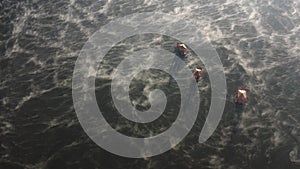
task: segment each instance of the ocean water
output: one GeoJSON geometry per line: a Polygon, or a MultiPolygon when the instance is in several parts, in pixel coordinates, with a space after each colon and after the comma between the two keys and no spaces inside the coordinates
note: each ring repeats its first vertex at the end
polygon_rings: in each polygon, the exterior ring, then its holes
{"type": "MultiPolygon", "coordinates": [[[[117,1],[75,0],[65,1],[61,0],[45,1],[34,0],[20,1],[1,0],[0,5],[0,74],[1,78],[0,95],[0,168],[7,169],[31,168],[36,169],[83,168],[120,169],[126,168],[139,169],[143,168],[160,169],[300,169],[300,163],[300,79],[300,29],[300,2],[296,0],[235,1],[229,0],[221,0],[209,1],[205,0],[173,1],[135,0],[117,1]],[[205,71],[198,87],[201,97],[200,108],[195,125],[185,139],[172,149],[158,156],[136,159],[121,157],[110,153],[96,145],[83,130],[76,116],[72,98],[72,79],[75,63],[85,42],[99,29],[117,18],[141,12],[163,12],[192,21],[209,40],[218,53],[225,70],[228,94],[224,112],[218,128],[207,142],[199,145],[198,137],[205,120],[210,104],[211,89],[208,75],[205,71]],[[249,100],[243,109],[239,119],[235,119],[236,114],[232,100],[232,94],[240,84],[247,86],[249,100]],[[234,121],[239,122],[235,126],[234,121]]],[[[163,132],[176,120],[181,103],[178,85],[166,72],[157,70],[141,71],[133,79],[130,85],[130,98],[133,106],[142,111],[150,108],[147,94],[154,89],[160,89],[165,92],[168,100],[164,114],[153,122],[145,124],[134,123],[121,116],[114,106],[110,93],[111,75],[119,63],[133,52],[149,48],[160,47],[173,53],[178,39],[164,35],[152,34],[143,34],[126,38],[117,44],[105,55],[104,60],[97,73],[95,85],[98,104],[108,122],[118,131],[124,134],[137,137],[147,137],[163,132]]],[[[197,65],[205,66],[192,50],[186,61],[191,70],[197,65]]]]}

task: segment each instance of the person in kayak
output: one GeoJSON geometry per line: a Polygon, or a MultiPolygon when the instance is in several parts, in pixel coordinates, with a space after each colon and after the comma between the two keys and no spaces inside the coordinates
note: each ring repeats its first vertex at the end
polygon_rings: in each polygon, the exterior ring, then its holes
{"type": "Polygon", "coordinates": [[[237,93],[235,99],[235,103],[244,105],[247,101],[247,92],[244,86],[241,86],[241,88],[240,86],[236,92],[237,93]]]}
{"type": "Polygon", "coordinates": [[[177,45],[177,47],[179,55],[183,56],[187,57],[186,56],[188,53],[188,48],[187,47],[184,43],[178,42],[177,45]]]}
{"type": "Polygon", "coordinates": [[[196,80],[196,82],[198,82],[201,76],[202,72],[202,68],[199,66],[198,66],[194,69],[193,76],[196,80]]]}

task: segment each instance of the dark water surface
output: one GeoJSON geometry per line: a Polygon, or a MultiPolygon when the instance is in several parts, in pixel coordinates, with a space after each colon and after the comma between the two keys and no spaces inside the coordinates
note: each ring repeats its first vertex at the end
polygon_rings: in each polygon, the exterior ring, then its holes
{"type": "MultiPolygon", "coordinates": [[[[1,0],[0,5],[0,74],[1,78],[0,91],[0,169],[39,168],[56,169],[63,168],[140,169],[144,168],[163,169],[206,169],[210,168],[227,169],[300,169],[300,97],[300,50],[299,45],[300,39],[300,2],[296,0],[237,1],[225,0],[208,1],[204,0],[192,0],[187,3],[180,0],[172,1],[136,0],[118,1],[75,0],[65,1],[61,0],[45,1],[34,0],[18,1],[1,0]],[[90,36],[104,25],[117,18],[140,12],[153,12],[155,11],[164,12],[189,19],[208,37],[220,56],[227,77],[228,96],[222,120],[212,137],[204,144],[198,144],[198,137],[206,117],[210,104],[210,87],[207,72],[198,85],[201,96],[200,109],[196,123],[187,137],[173,149],[161,155],[143,159],[132,159],[116,156],[102,149],[90,140],[79,124],[73,105],[72,96],[72,76],[75,63],[81,49],[90,36]],[[238,120],[238,125],[232,125],[235,118],[232,94],[237,87],[243,84],[249,89],[249,100],[238,120]]],[[[110,92],[111,74],[118,64],[133,51],[156,47],[161,47],[172,52],[178,40],[171,37],[153,34],[131,36],[118,44],[105,56],[103,64],[98,71],[96,82],[96,93],[99,106],[108,122],[121,133],[137,137],[145,137],[163,132],[175,121],[181,102],[177,83],[164,72],[156,70],[143,71],[136,75],[130,86],[130,98],[138,110],[147,110],[150,106],[147,98],[142,92],[161,88],[169,99],[163,116],[148,124],[137,124],[122,117],[114,107],[110,92]]],[[[202,65],[201,61],[197,59],[192,51],[190,56],[186,61],[192,69],[198,64],[202,65]]]]}

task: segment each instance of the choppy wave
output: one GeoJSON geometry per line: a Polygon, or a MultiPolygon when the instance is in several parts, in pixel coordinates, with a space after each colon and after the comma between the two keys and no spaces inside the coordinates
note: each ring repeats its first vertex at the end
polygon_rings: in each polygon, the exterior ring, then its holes
{"type": "MultiPolygon", "coordinates": [[[[1,78],[0,95],[0,151],[0,166],[7,168],[204,168],[279,168],[299,168],[300,114],[300,94],[299,85],[300,69],[299,44],[300,26],[299,1],[288,0],[246,1],[218,0],[214,1],[196,0],[157,1],[153,0],[135,1],[111,1],[76,0],[64,1],[60,0],[46,1],[31,0],[22,2],[4,0],[0,2],[0,39],[0,74],[1,78]],[[207,74],[203,78],[203,82],[199,85],[202,101],[198,119],[194,128],[185,140],[172,150],[160,156],[144,159],[127,159],[112,155],[99,148],[85,135],[78,122],[73,106],[71,92],[71,81],[74,65],[80,50],[89,37],[102,26],[116,18],[139,12],[152,12],[154,11],[165,12],[190,20],[209,38],[219,54],[226,73],[229,96],[221,123],[211,139],[204,144],[198,144],[197,139],[209,105],[210,88],[207,74]],[[249,88],[249,101],[243,112],[237,134],[232,135],[233,106],[230,95],[236,87],[243,84],[249,88]]],[[[106,58],[116,58],[102,65],[98,71],[97,88],[97,98],[100,102],[109,98],[110,76],[116,64],[131,52],[150,47],[160,46],[171,52],[177,40],[172,38],[159,35],[138,35],[121,41],[107,54],[106,58]]],[[[135,124],[122,118],[115,112],[111,101],[107,101],[100,105],[106,111],[105,115],[115,128],[121,132],[139,136],[152,135],[165,130],[176,117],[177,107],[170,104],[167,113],[159,120],[146,126],[135,124]]],[[[155,87],[166,89],[169,98],[176,98],[178,91],[174,83],[172,91],[166,85],[166,75],[160,72],[150,72],[138,75],[131,85],[133,104],[142,109],[146,109],[149,104],[142,91],[148,92],[155,87]]],[[[191,68],[202,62],[192,57],[188,61],[191,68]]],[[[175,104],[179,101],[174,99],[175,104]]]]}

